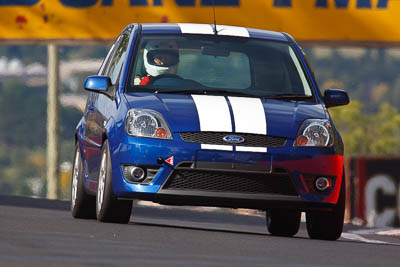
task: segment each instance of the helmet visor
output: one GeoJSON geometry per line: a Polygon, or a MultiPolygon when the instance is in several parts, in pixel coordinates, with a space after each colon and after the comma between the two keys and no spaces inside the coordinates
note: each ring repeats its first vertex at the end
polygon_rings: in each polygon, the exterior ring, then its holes
{"type": "Polygon", "coordinates": [[[169,49],[158,49],[156,50],[152,50],[148,52],[147,57],[147,62],[151,65],[167,67],[176,65],[179,61],[179,56],[178,51],[173,50],[169,49]]]}

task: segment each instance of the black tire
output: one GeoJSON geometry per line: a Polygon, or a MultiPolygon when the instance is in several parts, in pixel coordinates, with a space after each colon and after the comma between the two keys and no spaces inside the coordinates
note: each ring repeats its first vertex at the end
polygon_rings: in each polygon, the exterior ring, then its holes
{"type": "Polygon", "coordinates": [[[301,217],[301,211],[281,210],[275,209],[273,210],[267,210],[266,215],[266,222],[267,228],[270,234],[278,236],[290,237],[295,235],[299,229],[301,217]]]}
{"type": "Polygon", "coordinates": [[[118,200],[113,191],[112,182],[111,159],[110,155],[109,144],[107,139],[103,144],[99,174],[98,183],[98,187],[96,199],[96,211],[97,219],[102,222],[107,222],[120,223],[125,224],[129,222],[131,214],[132,208],[132,200],[118,200]]]}
{"type": "Polygon", "coordinates": [[[337,240],[341,236],[343,229],[346,196],[345,175],[343,170],[343,176],[340,191],[339,198],[337,203],[333,211],[329,212],[318,212],[316,211],[306,212],[306,217],[307,231],[311,239],[332,240],[337,240]]]}
{"type": "Polygon", "coordinates": [[[71,188],[71,210],[73,218],[90,219],[96,219],[95,204],[96,206],[95,200],[96,201],[95,197],[90,195],[86,193],[84,185],[83,176],[83,167],[78,142],[75,147],[74,165],[73,166],[71,188]]]}

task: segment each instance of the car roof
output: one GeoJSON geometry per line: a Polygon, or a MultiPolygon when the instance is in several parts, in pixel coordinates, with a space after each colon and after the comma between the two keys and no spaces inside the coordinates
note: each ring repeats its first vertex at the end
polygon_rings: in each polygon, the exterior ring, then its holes
{"type": "MultiPolygon", "coordinates": [[[[141,23],[142,29],[142,34],[205,34],[214,35],[214,25],[212,24],[179,23],[141,23]]],[[[231,36],[265,39],[278,41],[289,42],[288,37],[284,33],[251,28],[223,25],[217,25],[218,35],[231,36]]]]}

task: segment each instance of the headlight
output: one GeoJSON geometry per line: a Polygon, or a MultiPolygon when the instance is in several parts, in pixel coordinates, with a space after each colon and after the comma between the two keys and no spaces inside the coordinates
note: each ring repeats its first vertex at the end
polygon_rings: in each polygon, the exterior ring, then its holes
{"type": "Polygon", "coordinates": [[[328,147],[333,145],[333,132],[331,124],[328,120],[316,119],[311,119],[304,121],[300,128],[299,132],[293,146],[303,146],[324,147],[328,147]]]}
{"type": "Polygon", "coordinates": [[[140,137],[145,137],[167,139],[172,139],[171,132],[167,124],[160,113],[152,110],[142,109],[132,109],[128,111],[126,118],[126,131],[128,135],[140,137]]]}

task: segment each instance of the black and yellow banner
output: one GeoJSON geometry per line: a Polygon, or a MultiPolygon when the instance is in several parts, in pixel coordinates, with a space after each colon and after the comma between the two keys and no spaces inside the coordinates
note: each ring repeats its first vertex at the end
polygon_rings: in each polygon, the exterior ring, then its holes
{"type": "Polygon", "coordinates": [[[66,40],[112,40],[127,24],[135,22],[180,22],[213,23],[213,13],[212,6],[215,5],[217,23],[288,32],[298,40],[311,42],[362,43],[400,44],[400,0],[0,0],[0,40],[49,40],[53,39],[66,40]]]}

